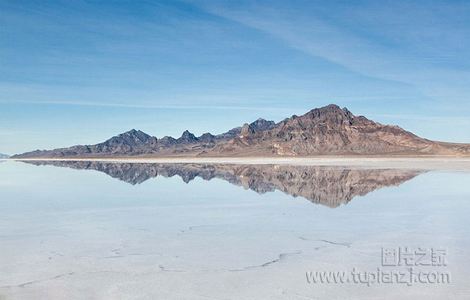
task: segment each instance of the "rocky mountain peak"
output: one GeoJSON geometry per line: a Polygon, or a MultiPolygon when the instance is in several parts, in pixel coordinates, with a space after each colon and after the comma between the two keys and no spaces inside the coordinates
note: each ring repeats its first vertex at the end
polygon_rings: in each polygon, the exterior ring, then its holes
{"type": "Polygon", "coordinates": [[[198,141],[197,137],[193,134],[187,130],[185,130],[182,134],[182,136],[176,140],[179,142],[181,142],[190,143],[198,141]]]}
{"type": "Polygon", "coordinates": [[[246,137],[260,132],[269,130],[275,127],[275,122],[273,121],[268,121],[264,119],[260,118],[255,121],[251,123],[250,124],[246,123],[241,127],[239,135],[241,137],[246,137]]]}
{"type": "Polygon", "coordinates": [[[240,135],[241,138],[246,137],[250,135],[255,133],[255,130],[251,124],[246,123],[242,126],[241,130],[240,135]]]}
{"type": "Polygon", "coordinates": [[[274,127],[275,123],[274,121],[268,121],[262,118],[260,118],[250,124],[250,127],[256,132],[272,129],[274,127]]]}
{"type": "Polygon", "coordinates": [[[117,136],[126,136],[140,138],[138,139],[144,140],[150,138],[151,138],[151,136],[147,134],[140,130],[132,129],[119,135],[117,136]]]}
{"type": "Polygon", "coordinates": [[[350,111],[346,108],[341,109],[338,105],[334,104],[330,104],[328,105],[323,107],[317,108],[315,108],[309,111],[307,114],[316,115],[314,116],[326,115],[343,114],[347,114],[345,113],[350,111]]]}
{"type": "Polygon", "coordinates": [[[143,132],[143,131],[133,129],[113,137],[104,143],[121,144],[119,143],[131,145],[132,146],[144,144],[148,143],[154,140],[156,140],[155,138],[143,132]]]}
{"type": "Polygon", "coordinates": [[[328,124],[332,126],[341,125],[351,125],[355,117],[346,107],[341,109],[338,105],[332,104],[323,107],[314,109],[310,111],[304,115],[298,118],[305,119],[310,119],[316,123],[323,123],[328,124]]]}
{"type": "Polygon", "coordinates": [[[209,143],[209,142],[213,142],[214,141],[216,137],[210,133],[205,133],[201,135],[198,139],[199,141],[209,143]]]}
{"type": "Polygon", "coordinates": [[[165,136],[158,140],[159,145],[160,144],[166,146],[172,145],[172,144],[176,143],[176,139],[172,138],[174,137],[169,136],[165,136]]]}

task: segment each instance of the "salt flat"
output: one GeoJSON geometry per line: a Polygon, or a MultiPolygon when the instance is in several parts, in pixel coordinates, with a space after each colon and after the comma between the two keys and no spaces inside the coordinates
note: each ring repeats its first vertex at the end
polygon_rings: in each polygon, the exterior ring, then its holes
{"type": "Polygon", "coordinates": [[[383,157],[341,156],[318,156],[314,157],[173,157],[157,158],[127,157],[111,158],[107,157],[99,158],[48,158],[26,159],[19,159],[19,161],[95,161],[125,163],[196,163],[219,164],[270,164],[316,166],[342,166],[349,167],[382,168],[414,169],[431,170],[442,170],[465,171],[470,171],[470,157],[440,156],[399,157],[383,157]]]}
{"type": "MultiPolygon", "coordinates": [[[[317,168],[305,180],[319,185],[300,184],[293,194],[271,189],[258,175],[267,173],[265,169],[249,178],[238,176],[247,185],[238,186],[233,177],[224,176],[210,180],[202,172],[201,177],[192,177],[193,171],[175,176],[171,167],[167,177],[149,167],[148,173],[132,164],[124,167],[122,158],[118,166],[105,173],[99,163],[96,170],[75,169],[44,165],[39,166],[11,161],[0,165],[0,299],[196,299],[277,300],[306,299],[469,299],[468,279],[470,275],[469,236],[470,191],[468,187],[470,173],[453,171],[403,172],[411,175],[372,190],[360,187],[378,183],[374,179],[398,176],[400,169],[376,171],[379,175],[372,178],[347,176],[348,169],[335,166],[317,168]],[[400,247],[445,249],[447,266],[415,266],[415,271],[450,273],[452,280],[448,283],[361,283],[308,283],[306,272],[349,272],[353,271],[374,272],[378,269],[401,271],[407,266],[382,266],[382,248],[395,249],[400,247]],[[315,203],[299,195],[309,187],[313,195],[324,196],[327,191],[332,191],[335,199],[345,190],[350,190],[355,197],[337,206],[328,206],[323,202],[315,203]],[[143,173],[148,180],[138,180],[143,173]],[[326,184],[332,185],[331,189],[323,189],[326,184]]],[[[290,173],[280,169],[271,180],[286,179],[286,189],[291,188],[290,173]]],[[[351,172],[367,175],[368,169],[358,163],[361,172],[351,172]]],[[[329,160],[336,163],[352,163],[353,160],[329,160]]],[[[246,163],[247,159],[229,159],[246,163]]],[[[439,166],[445,168],[445,161],[439,161],[439,166]]],[[[274,160],[265,160],[270,165],[274,160]]]]}

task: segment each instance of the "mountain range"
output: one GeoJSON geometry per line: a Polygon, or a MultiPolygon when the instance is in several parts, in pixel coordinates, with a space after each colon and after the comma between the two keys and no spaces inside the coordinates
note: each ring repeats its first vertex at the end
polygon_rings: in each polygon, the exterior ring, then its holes
{"type": "Polygon", "coordinates": [[[0,154],[0,159],[10,158],[8,157],[10,156],[2,153],[1,153],[0,154]]]}
{"type": "Polygon", "coordinates": [[[373,121],[363,116],[356,116],[347,109],[333,104],[324,107],[314,109],[300,116],[293,115],[279,122],[269,121],[262,119],[232,129],[224,133],[216,135],[205,133],[197,137],[186,129],[178,139],[168,136],[158,139],[139,130],[134,129],[111,138],[101,143],[93,145],[78,145],[70,147],[51,150],[38,150],[12,156],[15,158],[76,158],[141,156],[146,157],[195,156],[309,156],[320,155],[470,155],[470,144],[447,143],[429,140],[418,136],[397,126],[385,125],[373,121]]]}
{"type": "Polygon", "coordinates": [[[347,169],[340,167],[270,165],[209,164],[164,164],[142,163],[116,163],[93,161],[25,161],[35,165],[50,165],[60,167],[65,167],[82,170],[93,170],[102,172],[112,177],[133,185],[140,184],[150,179],[161,176],[166,177],[179,176],[186,184],[198,177],[208,181],[216,178],[261,194],[277,190],[294,197],[300,196],[312,202],[334,208],[347,203],[357,196],[363,196],[373,191],[384,187],[397,186],[425,172],[424,171],[414,170],[384,169],[347,169]]]}

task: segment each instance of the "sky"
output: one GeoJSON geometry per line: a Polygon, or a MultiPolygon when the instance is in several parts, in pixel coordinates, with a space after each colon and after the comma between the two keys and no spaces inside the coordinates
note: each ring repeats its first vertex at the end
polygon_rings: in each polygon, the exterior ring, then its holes
{"type": "Polygon", "coordinates": [[[168,135],[178,137],[186,128],[197,135],[205,132],[220,133],[260,117],[278,121],[295,114],[300,115],[314,108],[333,103],[384,124],[395,124],[426,138],[456,142],[470,142],[470,1],[232,1],[44,1],[0,0],[0,153],[14,154],[37,149],[47,149],[80,144],[94,144],[133,128],[142,130],[159,138],[168,135]]]}

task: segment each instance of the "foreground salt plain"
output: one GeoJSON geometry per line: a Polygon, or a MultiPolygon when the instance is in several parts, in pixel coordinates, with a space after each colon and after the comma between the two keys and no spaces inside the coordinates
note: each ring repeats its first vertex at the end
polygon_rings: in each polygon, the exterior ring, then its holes
{"type": "Polygon", "coordinates": [[[311,166],[302,168],[284,163],[267,166],[224,166],[214,167],[201,162],[175,166],[150,162],[135,164],[128,162],[89,162],[47,165],[7,161],[0,164],[0,299],[398,299],[469,299],[470,257],[468,249],[470,242],[470,173],[460,166],[442,168],[407,164],[403,168],[379,165],[311,166]],[[446,266],[419,266],[415,269],[451,274],[450,283],[308,283],[306,271],[374,271],[378,269],[399,270],[407,266],[385,267],[382,261],[382,249],[395,249],[401,247],[445,250],[446,266]]]}

